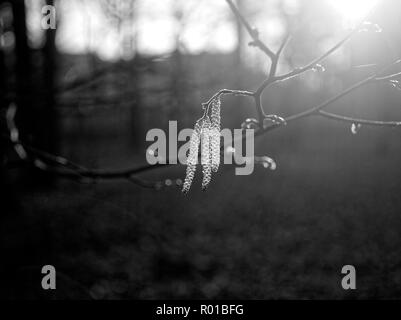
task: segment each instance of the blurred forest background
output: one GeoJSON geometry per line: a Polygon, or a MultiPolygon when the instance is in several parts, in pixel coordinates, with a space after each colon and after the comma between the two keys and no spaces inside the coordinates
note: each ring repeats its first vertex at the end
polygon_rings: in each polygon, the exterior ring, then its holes
{"type": "MultiPolygon", "coordinates": [[[[198,182],[187,197],[176,186],[159,190],[145,189],[124,180],[102,181],[87,179],[72,181],[23,164],[7,139],[1,139],[0,277],[0,297],[5,298],[50,299],[56,298],[110,299],[199,298],[292,299],[401,298],[401,158],[400,129],[362,127],[355,136],[348,125],[310,117],[256,139],[255,153],[275,158],[278,165],[276,172],[257,166],[252,176],[235,176],[233,166],[224,166],[215,177],[209,191],[201,193],[198,182]],[[57,268],[57,290],[47,293],[40,288],[41,267],[48,263],[57,268]],[[357,268],[357,291],[347,292],[341,288],[341,267],[348,263],[357,268]]],[[[249,38],[223,0],[58,0],[0,0],[0,96],[2,137],[9,135],[5,119],[11,103],[17,106],[16,120],[21,140],[39,149],[68,158],[87,167],[116,169],[146,164],[146,132],[153,128],[168,129],[168,120],[178,120],[179,129],[190,128],[201,115],[201,104],[221,88],[254,90],[265,77],[268,66],[265,55],[247,45],[249,38]],[[41,7],[46,4],[55,5],[57,10],[57,30],[43,30],[41,7]]],[[[372,64],[382,64],[401,57],[401,3],[397,0],[381,0],[371,20],[382,27],[383,33],[361,33],[324,62],[326,73],[312,72],[269,89],[264,96],[265,112],[284,116],[291,115],[321,102],[374,71],[372,64]]],[[[277,49],[287,32],[293,36],[279,66],[280,73],[305,64],[341,39],[364,10],[342,11],[329,0],[237,0],[241,12],[259,29],[262,39],[277,49]]],[[[375,84],[361,89],[328,108],[342,114],[380,120],[401,120],[400,92],[388,85],[375,84]]],[[[257,116],[251,100],[241,97],[226,97],[223,103],[222,115],[223,127],[239,129],[243,120],[257,116]]],[[[141,174],[144,179],[155,181],[183,178],[186,169],[179,164],[141,174]]]]}

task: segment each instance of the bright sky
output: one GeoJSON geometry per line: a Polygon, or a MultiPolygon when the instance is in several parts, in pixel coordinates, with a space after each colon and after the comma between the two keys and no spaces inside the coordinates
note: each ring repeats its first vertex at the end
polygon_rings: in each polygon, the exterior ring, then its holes
{"type": "MultiPolygon", "coordinates": [[[[129,22],[121,24],[121,33],[117,30],[116,25],[108,19],[101,4],[102,0],[69,0],[67,1],[58,1],[59,23],[57,27],[57,44],[59,49],[64,52],[71,53],[96,52],[101,58],[109,60],[119,59],[128,53],[121,48],[132,40],[137,51],[143,54],[163,54],[173,51],[176,46],[178,36],[180,47],[190,53],[198,53],[203,51],[214,52],[229,52],[237,47],[236,26],[232,13],[228,10],[226,2],[222,0],[135,0],[135,18],[133,22],[129,22]],[[181,8],[183,18],[181,22],[174,17],[176,7],[181,8]],[[136,34],[135,41],[130,38],[136,34]]],[[[44,0],[25,0],[28,7],[28,25],[30,32],[30,37],[35,47],[41,45],[43,32],[40,28],[41,8],[44,0]]],[[[266,36],[273,37],[281,37],[285,31],[281,22],[274,18],[270,19],[260,26],[261,31],[266,31],[266,36]]],[[[281,0],[286,2],[290,8],[299,0],[281,0]]],[[[255,2],[250,7],[267,5],[258,1],[250,0],[255,2]]],[[[114,2],[118,0],[108,0],[114,2]]]]}
{"type": "Polygon", "coordinates": [[[344,19],[349,20],[346,22],[356,22],[364,17],[373,7],[378,1],[376,0],[329,0],[330,4],[342,15],[344,19]]]}
{"type": "MultiPolygon", "coordinates": [[[[223,52],[232,51],[237,45],[235,26],[225,0],[130,0],[126,3],[134,3],[135,20],[121,24],[120,33],[115,25],[105,14],[101,3],[106,0],[65,0],[57,2],[60,22],[58,26],[57,41],[58,48],[63,52],[74,53],[95,52],[103,59],[114,60],[126,57],[130,59],[132,51],[128,48],[132,46],[139,52],[143,54],[163,54],[173,51],[176,47],[178,36],[180,47],[190,53],[197,53],[202,51],[215,52],[223,52]],[[181,23],[173,17],[177,8],[181,8],[183,18],[181,23]]],[[[262,34],[272,42],[280,41],[286,31],[285,26],[269,5],[269,10],[259,10],[263,6],[277,2],[282,2],[288,11],[296,10],[299,0],[272,0],[265,2],[254,0],[248,0],[247,5],[254,11],[254,20],[262,34]],[[258,17],[258,12],[263,12],[264,17],[258,17]]],[[[371,9],[376,0],[325,0],[346,20],[350,22],[360,19],[371,9]]],[[[42,0],[25,0],[28,7],[28,25],[30,32],[30,38],[34,45],[40,46],[43,31],[40,26],[42,0]]],[[[118,2],[118,0],[107,0],[111,2],[118,2]]],[[[125,13],[130,11],[125,9],[125,13]]]]}
{"type": "Polygon", "coordinates": [[[117,59],[123,55],[122,44],[131,42],[136,43],[138,52],[148,54],[161,54],[175,50],[178,30],[184,30],[179,34],[181,45],[187,50],[192,53],[205,50],[212,51],[229,51],[234,49],[236,45],[235,26],[222,18],[227,12],[224,1],[202,0],[203,1],[191,0],[183,1],[184,21],[184,27],[180,28],[179,22],[173,17],[174,11],[173,0],[135,0],[135,22],[124,23],[121,27],[122,32],[118,32],[117,28],[106,17],[99,0],[70,0],[60,2],[63,22],[59,25],[57,44],[62,51],[73,53],[81,53],[88,50],[97,52],[103,59],[117,59]],[[136,40],[131,39],[136,33],[136,40]]]}

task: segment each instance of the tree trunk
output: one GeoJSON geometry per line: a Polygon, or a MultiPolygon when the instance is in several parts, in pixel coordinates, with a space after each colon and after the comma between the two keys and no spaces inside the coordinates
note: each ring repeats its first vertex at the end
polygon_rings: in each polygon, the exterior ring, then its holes
{"type": "MultiPolygon", "coordinates": [[[[57,143],[58,139],[57,130],[57,121],[55,111],[55,106],[56,102],[55,95],[56,54],[56,46],[55,44],[56,30],[48,29],[46,32],[46,42],[43,51],[44,62],[43,69],[43,78],[42,85],[43,83],[44,100],[40,112],[40,124],[38,134],[38,140],[40,147],[50,152],[57,152],[57,143]]],[[[47,0],[47,5],[54,5],[54,0],[47,0]]]]}
{"type": "Polygon", "coordinates": [[[16,76],[16,101],[18,109],[17,122],[22,138],[26,140],[31,140],[32,136],[33,123],[30,119],[34,119],[34,114],[30,105],[31,93],[31,56],[27,41],[25,5],[24,0],[15,0],[11,2],[13,15],[13,24],[15,36],[15,46],[16,66],[15,70],[16,76]]]}

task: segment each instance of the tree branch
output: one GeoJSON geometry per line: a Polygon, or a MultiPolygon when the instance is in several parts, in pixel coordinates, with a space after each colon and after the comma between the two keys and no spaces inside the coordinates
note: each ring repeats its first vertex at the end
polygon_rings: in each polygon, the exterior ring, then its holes
{"type": "Polygon", "coordinates": [[[362,119],[344,116],[324,111],[320,110],[322,111],[319,111],[319,115],[326,118],[342,122],[354,124],[358,124],[370,126],[389,127],[396,127],[401,126],[401,121],[397,122],[398,121],[381,121],[362,119]]]}
{"type": "MultiPolygon", "coordinates": [[[[125,179],[142,187],[156,189],[160,189],[164,186],[181,185],[182,181],[178,179],[174,182],[170,179],[163,181],[159,181],[153,182],[138,178],[136,175],[162,166],[160,164],[152,166],[148,165],[123,169],[111,170],[105,170],[89,169],[63,157],[46,152],[31,146],[19,140],[19,131],[14,120],[17,112],[17,106],[11,103],[6,113],[6,119],[9,135],[0,135],[3,139],[10,143],[21,161],[15,164],[28,164],[37,169],[43,172],[79,181],[83,181],[90,178],[93,181],[101,179],[125,179]]],[[[15,165],[10,168],[16,168],[15,165]]]]}
{"type": "Polygon", "coordinates": [[[253,41],[249,45],[257,47],[263,52],[272,60],[274,59],[276,55],[274,53],[271,49],[269,49],[267,45],[259,39],[259,33],[257,29],[256,28],[252,28],[233,2],[232,0],[226,0],[232,11],[236,16],[238,20],[242,23],[247,31],[251,37],[253,41]]]}
{"type": "MultiPolygon", "coordinates": [[[[260,40],[257,30],[252,28],[231,0],[226,0],[231,9],[253,39],[252,44],[264,52],[272,61],[268,77],[255,92],[249,91],[222,89],[201,105],[208,108],[213,100],[223,95],[248,96],[254,99],[259,119],[259,128],[255,130],[255,135],[260,136],[280,127],[287,123],[292,122],[311,116],[320,116],[330,120],[351,123],[383,127],[396,127],[401,126],[401,121],[382,121],[361,119],[330,113],[324,110],[330,105],[367,84],[384,81],[391,83],[400,76],[401,72],[385,75],[388,69],[401,63],[399,60],[386,66],[377,72],[353,85],[331,98],[318,105],[301,112],[289,116],[283,119],[272,115],[268,116],[264,112],[262,104],[262,95],[265,89],[276,82],[288,80],[316,67],[321,62],[337,50],[355,35],[363,22],[324,54],[302,67],[280,76],[276,75],[280,57],[284,51],[286,46],[290,40],[290,35],[286,36],[276,54],[271,50],[260,40]],[[266,118],[274,120],[267,126],[263,125],[266,118]]],[[[181,185],[180,180],[173,181],[169,179],[164,181],[152,182],[140,179],[137,175],[154,169],[165,168],[166,164],[146,165],[124,169],[110,170],[90,169],[75,163],[65,158],[51,154],[28,145],[19,140],[18,129],[14,122],[15,106],[7,112],[7,119],[10,135],[2,137],[10,141],[20,158],[22,163],[27,163],[27,159],[22,156],[26,154],[28,159],[34,167],[48,173],[62,177],[80,181],[84,179],[96,180],[101,179],[126,179],[143,187],[158,189],[162,186],[181,185]]],[[[72,89],[77,86],[75,84],[63,89],[72,89]]],[[[241,139],[247,138],[244,132],[241,139]]],[[[225,152],[223,145],[220,152],[225,152]]],[[[170,159],[166,159],[168,164],[170,159]]]]}

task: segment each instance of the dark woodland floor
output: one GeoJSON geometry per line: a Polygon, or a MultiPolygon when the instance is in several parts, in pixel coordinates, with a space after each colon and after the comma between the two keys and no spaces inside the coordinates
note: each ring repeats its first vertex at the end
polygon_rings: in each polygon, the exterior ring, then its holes
{"type": "MultiPolygon", "coordinates": [[[[23,218],[9,217],[1,229],[4,256],[11,267],[9,280],[19,285],[6,287],[0,293],[8,297],[45,298],[201,298],[290,299],[401,298],[401,216],[399,131],[389,129],[375,141],[378,130],[366,128],[353,137],[348,128],[341,126],[327,128],[325,134],[336,138],[326,142],[323,136],[305,135],[310,141],[295,147],[285,143],[292,133],[278,132],[260,141],[257,150],[275,157],[279,165],[275,173],[258,167],[252,176],[236,177],[232,167],[226,167],[217,174],[209,191],[204,193],[196,189],[186,197],[174,188],[157,192],[141,189],[127,182],[105,182],[94,185],[60,182],[50,191],[26,192],[19,200],[18,206],[23,218]],[[57,291],[46,296],[39,287],[40,266],[53,263],[58,272],[57,291]],[[341,266],[353,264],[357,270],[357,290],[349,293],[341,289],[341,266]],[[269,143],[281,135],[282,145],[269,148],[269,143]]],[[[154,172],[152,176],[183,177],[183,167],[154,172]]]]}

